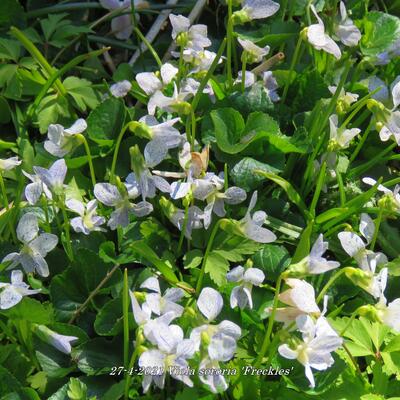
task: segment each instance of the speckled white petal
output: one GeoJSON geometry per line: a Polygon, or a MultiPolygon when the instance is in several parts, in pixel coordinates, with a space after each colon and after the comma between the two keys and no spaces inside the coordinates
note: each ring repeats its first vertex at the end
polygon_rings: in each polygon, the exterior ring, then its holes
{"type": "Polygon", "coordinates": [[[213,321],[220,313],[223,306],[223,299],[220,293],[214,289],[209,287],[205,287],[201,292],[197,301],[197,305],[202,314],[210,321],[213,321]]]}
{"type": "Polygon", "coordinates": [[[36,215],[32,213],[26,213],[20,219],[16,230],[17,236],[20,241],[24,243],[28,243],[34,239],[37,235],[39,231],[38,220],[36,215]]]}
{"type": "Polygon", "coordinates": [[[119,202],[123,199],[122,198],[120,192],[119,192],[117,187],[111,184],[107,183],[97,183],[94,188],[94,194],[97,199],[98,200],[102,203],[108,206],[114,206],[119,202]]]}

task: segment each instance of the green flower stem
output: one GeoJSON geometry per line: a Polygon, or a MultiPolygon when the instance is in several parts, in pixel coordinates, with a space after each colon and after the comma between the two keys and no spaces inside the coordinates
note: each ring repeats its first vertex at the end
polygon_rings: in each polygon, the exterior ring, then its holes
{"type": "Polygon", "coordinates": [[[91,303],[93,299],[102,288],[113,275],[120,265],[116,264],[106,275],[93,291],[89,294],[88,298],[85,301],[73,314],[68,322],[68,324],[72,324],[75,320],[86,307],[91,303]]]}
{"type": "Polygon", "coordinates": [[[282,273],[278,278],[276,285],[275,294],[274,296],[272,310],[268,320],[268,324],[267,329],[262,345],[261,349],[257,358],[255,362],[255,368],[259,367],[262,363],[263,358],[267,351],[271,340],[271,335],[274,323],[277,308],[278,304],[281,285],[283,277],[282,273]]]}
{"type": "Polygon", "coordinates": [[[178,65],[178,70],[176,82],[177,82],[177,86],[178,90],[180,89],[184,64],[183,54],[184,48],[183,46],[180,46],[179,58],[178,65]]]}
{"type": "Polygon", "coordinates": [[[369,382],[365,380],[360,369],[358,364],[354,357],[351,353],[349,349],[345,343],[342,343],[342,346],[348,355],[352,362],[357,372],[359,378],[363,385],[364,385],[369,382]]]}
{"type": "Polygon", "coordinates": [[[339,335],[341,336],[345,335],[344,334],[351,325],[355,319],[358,314],[358,309],[354,311],[344,327],[340,332],[339,335]]]}
{"type": "Polygon", "coordinates": [[[96,181],[95,172],[93,164],[92,157],[89,145],[85,137],[81,134],[77,134],[76,137],[77,135],[78,140],[82,142],[85,148],[86,154],[87,154],[89,167],[92,182],[93,188],[96,184],[96,181]]]}
{"type": "Polygon", "coordinates": [[[282,0],[281,11],[281,20],[284,21],[285,19],[286,9],[287,11],[288,0],[282,0]]]}
{"type": "Polygon", "coordinates": [[[347,270],[347,268],[346,267],[336,271],[330,278],[328,281],[322,289],[318,296],[316,300],[317,304],[321,301],[329,289],[338,278],[344,274],[347,270]]]}
{"type": "Polygon", "coordinates": [[[191,148],[193,152],[194,150],[195,141],[196,133],[196,117],[193,109],[191,106],[190,112],[191,130],[191,139],[190,144],[191,142],[191,148]]]}
{"type": "Polygon", "coordinates": [[[180,238],[179,238],[177,254],[180,254],[182,247],[186,229],[188,221],[189,202],[187,200],[185,207],[185,212],[183,225],[182,229],[180,233],[180,238]]]}
{"type": "Polygon", "coordinates": [[[215,70],[218,65],[219,61],[221,58],[226,46],[227,46],[227,39],[224,39],[221,44],[215,57],[209,69],[206,74],[200,82],[199,88],[198,89],[191,103],[192,108],[193,112],[195,112],[201,97],[204,89],[215,70]]]}
{"type": "MultiPolygon", "coordinates": [[[[10,210],[10,208],[5,185],[3,177],[2,172],[0,172],[0,182],[1,190],[3,198],[3,203],[6,210],[8,213],[10,210]]],[[[10,218],[10,214],[7,217],[10,231],[13,238],[14,243],[18,243],[18,239],[17,239],[14,227],[10,218]]]]}
{"type": "Polygon", "coordinates": [[[243,93],[245,90],[245,85],[246,71],[247,57],[247,53],[245,50],[243,54],[242,65],[242,72],[241,89],[243,93]]]}
{"type": "Polygon", "coordinates": [[[320,195],[325,179],[326,175],[326,162],[323,162],[323,163],[321,167],[316,186],[314,194],[309,211],[312,216],[315,217],[315,211],[320,195]]]}
{"type": "Polygon", "coordinates": [[[350,164],[355,160],[364,144],[372,128],[373,122],[372,124],[372,120],[367,127],[365,131],[357,145],[355,149],[352,153],[349,160],[349,164],[350,164]]]}
{"type": "Polygon", "coordinates": [[[375,229],[372,240],[371,239],[370,250],[373,251],[376,243],[379,231],[383,216],[384,210],[383,208],[379,208],[379,210],[377,218],[375,222],[375,229]]]}
{"type": "MultiPolygon", "coordinates": [[[[136,338],[136,343],[134,352],[132,354],[128,367],[128,371],[130,371],[133,367],[136,361],[137,357],[139,353],[139,347],[141,346],[142,342],[141,340],[142,334],[138,334],[138,332],[137,331],[136,338]]],[[[124,393],[124,400],[128,400],[129,398],[129,390],[131,383],[132,377],[131,373],[126,376],[125,382],[124,393]]]]}
{"type": "Polygon", "coordinates": [[[349,171],[347,176],[349,179],[352,178],[356,177],[360,175],[371,168],[375,165],[381,162],[382,159],[395,148],[397,147],[397,143],[393,143],[385,149],[379,153],[377,155],[367,162],[360,165],[354,168],[349,171]]]}
{"type": "Polygon", "coordinates": [[[123,310],[123,325],[124,347],[124,366],[126,367],[128,366],[129,348],[129,294],[128,279],[127,268],[124,269],[123,286],[122,304],[123,310]]]}
{"type": "Polygon", "coordinates": [[[191,123],[191,118],[189,114],[186,118],[185,127],[186,135],[186,139],[191,145],[191,151],[194,151],[192,144],[192,139],[191,132],[192,128],[191,123]]]}
{"type": "Polygon", "coordinates": [[[36,111],[37,108],[47,93],[50,88],[56,81],[59,78],[76,66],[82,62],[87,60],[93,57],[96,57],[109,50],[111,48],[107,47],[102,49],[90,52],[86,54],[80,55],[71,60],[58,70],[54,71],[52,75],[48,78],[46,82],[42,87],[40,91],[37,95],[34,101],[28,109],[26,115],[26,119],[27,121],[31,120],[36,111]]]}
{"type": "Polygon", "coordinates": [[[30,359],[37,370],[40,371],[41,369],[40,365],[36,357],[36,355],[32,340],[32,331],[33,331],[31,323],[25,320],[21,320],[14,322],[19,340],[20,344],[24,346],[26,349],[30,359]]]}
{"type": "Polygon", "coordinates": [[[286,98],[291,80],[291,77],[295,66],[298,61],[299,57],[299,53],[301,48],[302,42],[303,41],[301,33],[300,33],[295,49],[293,57],[290,66],[288,77],[285,84],[284,89],[282,96],[281,102],[284,103],[286,98]]]}
{"type": "MultiPolygon", "coordinates": [[[[38,49],[25,35],[25,34],[15,27],[11,27],[10,30],[11,35],[15,37],[41,66],[45,71],[49,78],[51,76],[55,73],[55,71],[48,62],[38,49]]],[[[67,91],[60,80],[56,79],[54,83],[56,88],[60,95],[65,96],[67,95],[67,91]]]]}
{"type": "Polygon", "coordinates": [[[208,257],[211,251],[213,243],[214,240],[218,230],[221,223],[225,219],[219,219],[214,226],[208,241],[205,253],[203,259],[199,277],[197,282],[196,289],[196,295],[198,296],[202,288],[202,285],[205,273],[205,269],[208,257]]]}
{"type": "Polygon", "coordinates": [[[228,166],[226,162],[224,165],[224,191],[226,191],[227,190],[229,186],[228,175],[228,166]]]}
{"type": "MultiPolygon", "coordinates": [[[[329,117],[332,113],[337,103],[338,98],[343,88],[347,78],[350,69],[352,64],[351,64],[350,60],[346,60],[345,68],[335,92],[330,101],[326,109],[321,118],[314,118],[313,122],[310,129],[310,137],[313,139],[315,135],[318,131],[323,132],[329,117]]],[[[304,189],[306,188],[309,181],[314,159],[315,159],[319,150],[321,146],[316,146],[308,160],[307,167],[304,175],[303,182],[301,190],[304,194],[304,189]]],[[[326,136],[322,133],[321,137],[322,139],[326,136]]]]}
{"type": "Polygon", "coordinates": [[[387,181],[382,183],[382,185],[386,187],[390,187],[395,185],[400,184],[400,177],[387,181]]]}
{"type": "Polygon", "coordinates": [[[228,9],[227,24],[227,61],[226,66],[227,76],[228,90],[231,91],[233,85],[232,70],[232,50],[234,38],[233,35],[232,10],[232,0],[227,0],[228,9]]]}
{"type": "Polygon", "coordinates": [[[116,164],[118,156],[119,149],[124,135],[129,126],[129,123],[124,126],[119,134],[119,135],[116,142],[114,151],[113,156],[110,173],[110,182],[114,184],[115,178],[115,172],[116,164]]]}
{"type": "Polygon", "coordinates": [[[336,171],[336,176],[338,184],[340,200],[340,203],[341,207],[344,207],[346,202],[346,195],[345,193],[343,179],[340,173],[336,167],[335,173],[336,171]]]}
{"type": "Polygon", "coordinates": [[[137,27],[135,25],[134,30],[135,32],[140,39],[146,46],[149,50],[158,65],[159,68],[161,68],[162,64],[162,62],[154,48],[151,44],[145,37],[137,27]]]}
{"type": "Polygon", "coordinates": [[[51,230],[49,216],[48,203],[47,198],[42,192],[41,199],[42,207],[44,211],[46,224],[46,228],[45,229],[47,233],[51,232],[51,230]]]}
{"type": "Polygon", "coordinates": [[[59,206],[62,212],[63,218],[63,224],[65,236],[67,254],[70,261],[74,261],[74,256],[72,247],[71,243],[70,232],[70,225],[65,206],[64,199],[65,198],[61,198],[59,202],[59,206]]]}

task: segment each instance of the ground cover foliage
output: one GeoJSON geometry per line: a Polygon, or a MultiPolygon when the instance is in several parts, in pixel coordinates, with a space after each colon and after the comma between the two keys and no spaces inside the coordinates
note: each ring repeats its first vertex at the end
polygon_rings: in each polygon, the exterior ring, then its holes
{"type": "Polygon", "coordinates": [[[400,1],[272,0],[149,1],[111,0],[92,1],[2,0],[0,4],[0,201],[0,399],[77,399],[278,399],[371,400],[400,398],[400,225],[399,147],[400,141],[400,1]]]}

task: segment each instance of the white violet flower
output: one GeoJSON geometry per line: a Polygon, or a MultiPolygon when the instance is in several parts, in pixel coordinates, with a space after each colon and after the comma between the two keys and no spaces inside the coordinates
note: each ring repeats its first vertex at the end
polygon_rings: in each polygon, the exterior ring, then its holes
{"type": "Polygon", "coordinates": [[[27,296],[35,294],[40,293],[40,289],[36,290],[29,289],[29,285],[23,282],[23,275],[22,271],[18,270],[13,270],[11,273],[11,283],[0,282],[0,289],[3,289],[0,293],[0,309],[8,309],[14,306],[20,302],[24,296],[27,296]]]}
{"type": "Polygon", "coordinates": [[[243,266],[237,266],[227,273],[226,277],[229,282],[236,282],[240,285],[234,287],[231,293],[230,300],[230,304],[232,308],[239,306],[239,308],[244,309],[247,305],[251,310],[253,307],[252,294],[251,294],[253,286],[260,286],[265,278],[263,271],[257,268],[250,268],[244,269],[243,266]]]}
{"type": "Polygon", "coordinates": [[[58,124],[50,124],[47,131],[48,140],[45,141],[44,146],[45,150],[54,156],[59,157],[63,157],[67,154],[72,152],[72,151],[79,143],[76,137],[77,134],[80,134],[85,131],[87,127],[87,122],[83,119],[78,119],[71,127],[66,129],[62,125],[58,124]]]}
{"type": "Polygon", "coordinates": [[[307,36],[308,40],[313,47],[318,50],[323,50],[328,53],[333,55],[337,59],[341,59],[341,53],[340,49],[333,39],[325,33],[325,28],[324,24],[322,20],[318,15],[313,4],[310,7],[318,22],[317,24],[310,25],[307,29],[307,36]]]}
{"type": "Polygon", "coordinates": [[[82,233],[88,235],[94,231],[105,231],[105,229],[99,227],[105,223],[105,218],[97,215],[96,213],[97,207],[97,201],[93,200],[89,201],[86,205],[80,201],[75,199],[68,199],[66,202],[66,206],[71,210],[80,215],[79,216],[71,219],[70,223],[75,232],[82,233]]]}
{"type": "Polygon", "coordinates": [[[312,369],[320,370],[326,370],[335,363],[331,353],[336,350],[342,345],[343,340],[331,327],[326,319],[320,316],[315,323],[308,315],[302,315],[296,318],[296,322],[298,329],[302,334],[302,340],[294,349],[285,344],[279,346],[278,351],[280,355],[288,359],[297,359],[305,368],[305,374],[310,383],[310,387],[315,387],[315,382],[312,369]]]}
{"type": "Polygon", "coordinates": [[[39,234],[39,229],[38,220],[35,214],[31,213],[26,213],[21,218],[18,224],[16,231],[18,239],[24,244],[20,252],[21,253],[14,252],[7,255],[1,262],[12,261],[8,268],[11,269],[21,264],[26,273],[37,271],[40,276],[47,277],[49,274],[48,264],[44,258],[47,254],[49,252],[55,248],[58,242],[58,238],[56,235],[48,233],[43,233],[39,234]]]}

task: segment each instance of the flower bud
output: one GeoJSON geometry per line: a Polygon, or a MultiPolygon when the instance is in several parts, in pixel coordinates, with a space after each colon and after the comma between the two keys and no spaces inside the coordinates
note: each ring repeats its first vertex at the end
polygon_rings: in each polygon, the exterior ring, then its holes
{"type": "Polygon", "coordinates": [[[171,107],[176,113],[185,115],[189,115],[191,111],[191,107],[190,103],[186,102],[187,101],[183,101],[172,105],[171,107]]]}
{"type": "Polygon", "coordinates": [[[347,267],[346,266],[345,274],[348,279],[349,279],[356,285],[367,291],[370,286],[373,279],[373,274],[367,272],[359,268],[347,267]]]}
{"type": "Polygon", "coordinates": [[[285,272],[285,279],[289,277],[295,278],[297,277],[301,277],[307,275],[309,272],[309,257],[307,256],[297,263],[290,265],[286,271],[285,272]]]}
{"type": "Polygon", "coordinates": [[[306,27],[300,32],[300,36],[302,39],[303,40],[307,41],[308,39],[308,27],[306,27]]]}
{"type": "Polygon", "coordinates": [[[193,197],[191,193],[189,193],[183,198],[182,203],[185,208],[190,206],[192,200],[192,196],[193,197]]]}
{"type": "Polygon", "coordinates": [[[232,15],[232,24],[235,25],[241,25],[251,21],[251,19],[246,11],[242,9],[242,10],[235,11],[232,15]]]}
{"type": "Polygon", "coordinates": [[[376,120],[376,124],[378,123],[382,123],[382,125],[376,126],[377,130],[379,131],[388,120],[390,117],[390,112],[382,103],[378,101],[373,99],[369,99],[367,102],[367,107],[374,115],[376,120]]]}
{"type": "Polygon", "coordinates": [[[134,291],[136,292],[133,292],[134,295],[136,299],[140,302],[144,302],[146,299],[146,293],[140,292],[134,291]]]}
{"type": "Polygon", "coordinates": [[[140,347],[140,344],[145,342],[146,339],[145,338],[143,331],[143,329],[139,328],[136,335],[136,343],[137,347],[139,345],[140,347]]]}
{"type": "Polygon", "coordinates": [[[65,354],[71,354],[71,343],[78,341],[78,337],[72,336],[61,335],[51,330],[43,325],[38,325],[34,324],[34,332],[40,339],[54,347],[65,354]]]}
{"type": "Polygon", "coordinates": [[[194,309],[193,307],[186,307],[184,312],[188,317],[192,318],[196,318],[198,315],[198,314],[194,309]]]}
{"type": "Polygon", "coordinates": [[[208,332],[204,331],[201,334],[201,339],[202,343],[206,346],[204,347],[208,347],[208,344],[209,346],[211,340],[209,335],[208,332]]]}
{"type": "Polygon", "coordinates": [[[183,48],[184,46],[185,48],[188,43],[189,38],[188,37],[188,33],[186,32],[180,32],[177,36],[175,40],[176,40],[177,45],[183,48]]]}
{"type": "Polygon", "coordinates": [[[340,116],[345,114],[346,112],[347,114],[348,108],[347,103],[342,100],[339,99],[336,106],[336,113],[340,116]]]}
{"type": "Polygon", "coordinates": [[[146,167],[146,164],[144,158],[139,149],[138,145],[136,145],[129,148],[129,151],[131,159],[131,167],[134,172],[136,176],[136,179],[140,179],[141,174],[146,167]]]}
{"type": "Polygon", "coordinates": [[[151,140],[153,136],[153,134],[151,128],[146,124],[142,122],[135,121],[131,121],[128,126],[129,130],[135,134],[136,136],[151,140]]]}
{"type": "Polygon", "coordinates": [[[365,317],[371,321],[376,322],[382,322],[379,316],[379,311],[372,305],[367,305],[359,307],[357,311],[360,316],[364,316],[365,317]]]}
{"type": "Polygon", "coordinates": [[[177,211],[177,207],[169,200],[166,197],[162,196],[161,197],[159,201],[160,206],[165,216],[170,220],[177,211]]]}
{"type": "Polygon", "coordinates": [[[149,349],[145,346],[142,345],[138,346],[137,351],[138,349],[138,353],[139,355],[141,354],[148,350],[149,349]]]}

